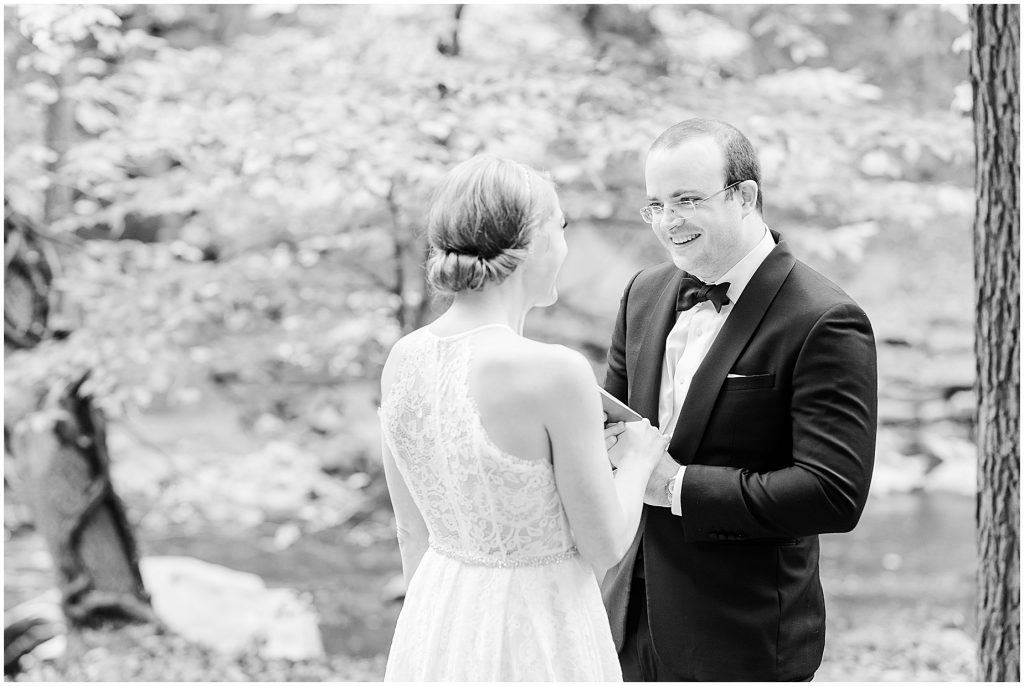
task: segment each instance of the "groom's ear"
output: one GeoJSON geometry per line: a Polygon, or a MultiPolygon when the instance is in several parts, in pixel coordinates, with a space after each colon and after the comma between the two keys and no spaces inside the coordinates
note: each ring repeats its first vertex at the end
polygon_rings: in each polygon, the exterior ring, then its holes
{"type": "Polygon", "coordinates": [[[741,201],[741,211],[744,216],[752,212],[756,211],[756,204],[758,192],[758,185],[756,181],[750,180],[744,180],[737,187],[741,201]]]}

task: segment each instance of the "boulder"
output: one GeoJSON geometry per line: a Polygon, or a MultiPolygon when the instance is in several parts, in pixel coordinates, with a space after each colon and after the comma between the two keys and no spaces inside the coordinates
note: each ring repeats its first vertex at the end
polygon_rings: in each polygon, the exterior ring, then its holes
{"type": "Polygon", "coordinates": [[[925,491],[932,492],[940,491],[972,496],[977,493],[977,450],[975,445],[969,441],[956,437],[927,432],[923,432],[919,440],[928,453],[941,460],[925,477],[923,486],[925,491]]]}
{"type": "Polygon", "coordinates": [[[58,660],[64,655],[66,648],[67,623],[61,605],[61,592],[57,589],[52,589],[37,597],[4,611],[5,671],[5,675],[13,675],[24,669],[30,669],[32,665],[40,662],[58,660]]]}
{"type": "Polygon", "coordinates": [[[871,496],[880,496],[895,493],[909,493],[922,490],[926,479],[926,471],[930,462],[927,457],[919,455],[895,455],[888,459],[878,459],[882,456],[877,454],[871,482],[870,491],[871,496]]]}
{"type": "Polygon", "coordinates": [[[260,577],[189,557],[166,556],[142,558],[140,569],[155,612],[174,631],[187,639],[226,654],[238,655],[254,651],[265,659],[306,660],[324,658],[324,652],[317,616],[310,600],[291,589],[268,589],[260,577]]]}

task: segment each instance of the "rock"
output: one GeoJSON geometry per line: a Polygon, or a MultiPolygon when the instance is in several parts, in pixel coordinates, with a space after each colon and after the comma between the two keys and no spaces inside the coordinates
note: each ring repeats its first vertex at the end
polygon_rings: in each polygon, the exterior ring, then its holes
{"type": "Polygon", "coordinates": [[[917,408],[919,403],[912,400],[899,399],[888,397],[879,397],[878,402],[878,411],[879,423],[885,425],[915,424],[918,420],[918,415],[917,408]]]}
{"type": "Polygon", "coordinates": [[[349,489],[357,490],[365,488],[372,483],[372,477],[368,474],[364,472],[355,472],[345,479],[345,484],[349,489]]]}
{"type": "Polygon", "coordinates": [[[263,437],[276,435],[282,432],[286,426],[283,420],[269,413],[263,413],[257,418],[253,424],[253,430],[256,435],[263,437]]]}
{"type": "MultiPolygon", "coordinates": [[[[969,327],[954,327],[934,326],[929,329],[928,334],[923,340],[930,351],[936,354],[941,353],[967,353],[966,357],[973,357],[974,343],[974,330],[969,327]]],[[[973,360],[971,366],[973,367],[973,360]]]]}
{"type": "Polygon", "coordinates": [[[406,588],[403,574],[398,574],[391,577],[384,585],[381,592],[381,597],[385,600],[391,602],[395,602],[403,600],[406,594],[406,588]]]}
{"type": "Polygon", "coordinates": [[[346,419],[335,407],[328,405],[322,405],[311,412],[306,416],[306,420],[309,426],[316,431],[327,435],[336,434],[344,430],[346,426],[346,419]]]}
{"type": "Polygon", "coordinates": [[[5,662],[5,674],[15,674],[22,670],[28,670],[40,662],[57,660],[64,655],[67,645],[67,628],[65,616],[61,607],[61,592],[57,589],[52,589],[41,595],[14,607],[4,612],[5,662]]]}
{"type": "Polygon", "coordinates": [[[346,435],[339,435],[317,443],[311,450],[320,458],[320,470],[327,474],[338,475],[357,471],[359,466],[366,462],[365,450],[353,437],[346,435]]]}
{"type": "Polygon", "coordinates": [[[268,659],[285,659],[290,660],[323,659],[325,655],[316,614],[308,597],[304,597],[291,589],[267,589],[266,594],[266,607],[272,622],[270,631],[265,633],[265,641],[259,649],[259,654],[268,659]]]}
{"type": "Polygon", "coordinates": [[[977,464],[977,450],[974,444],[960,437],[939,434],[931,431],[921,431],[918,436],[918,441],[925,451],[944,463],[960,462],[967,464],[977,464]]]}
{"type": "Polygon", "coordinates": [[[923,487],[926,492],[946,492],[969,496],[977,494],[977,465],[973,462],[954,461],[942,463],[926,475],[923,487]]]}
{"type": "Polygon", "coordinates": [[[860,161],[859,168],[864,175],[871,177],[877,177],[900,178],[902,174],[901,166],[895,158],[883,150],[871,150],[864,155],[860,161]]]}
{"type": "Polygon", "coordinates": [[[881,565],[886,571],[897,571],[903,567],[903,557],[898,553],[888,553],[882,556],[881,565]]]}
{"type": "Polygon", "coordinates": [[[878,341],[880,345],[888,345],[900,347],[913,347],[919,344],[919,341],[911,342],[910,337],[902,334],[900,335],[890,335],[883,337],[878,341]]]}
{"type": "Polygon", "coordinates": [[[927,379],[927,383],[922,383],[923,386],[934,388],[939,390],[943,397],[948,397],[952,393],[960,390],[973,388],[976,379],[975,360],[972,350],[967,350],[957,354],[942,354],[931,356],[924,371],[928,375],[921,380],[927,379]]]}
{"type": "Polygon", "coordinates": [[[918,410],[919,419],[923,422],[928,423],[950,418],[951,413],[951,409],[947,403],[939,398],[919,403],[918,410]]]}
{"type": "Polygon", "coordinates": [[[950,409],[950,416],[954,419],[959,421],[970,422],[974,421],[977,409],[977,400],[975,392],[972,390],[957,391],[949,398],[948,402],[950,409]]]}
{"type": "Polygon", "coordinates": [[[292,522],[289,522],[280,526],[276,531],[273,540],[273,545],[276,550],[284,550],[290,547],[294,543],[301,538],[302,533],[300,528],[292,522]]]}
{"type": "Polygon", "coordinates": [[[920,443],[927,452],[942,461],[926,475],[923,486],[926,491],[931,492],[941,491],[973,496],[977,491],[977,450],[974,444],[961,438],[923,431],[919,437],[920,443]]]}
{"type": "Polygon", "coordinates": [[[11,622],[36,617],[52,622],[62,624],[66,621],[61,606],[61,594],[59,589],[54,588],[30,600],[22,603],[4,612],[5,625],[11,622]]]}
{"type": "Polygon", "coordinates": [[[876,458],[870,488],[871,495],[876,496],[886,495],[894,493],[906,493],[920,490],[923,486],[926,473],[932,462],[928,457],[921,455],[903,455],[889,446],[883,445],[883,435],[879,433],[879,447],[876,451],[876,458]]]}
{"type": "Polygon", "coordinates": [[[324,658],[324,652],[316,613],[310,601],[291,589],[268,589],[260,577],[188,557],[144,557],[139,564],[146,588],[151,594],[153,607],[157,614],[171,629],[187,639],[226,654],[239,655],[253,650],[266,659],[306,660],[324,658]]]}
{"type": "Polygon", "coordinates": [[[977,648],[977,643],[967,632],[959,628],[951,627],[945,627],[940,630],[936,641],[942,650],[957,654],[961,654],[969,657],[973,655],[977,648]]]}
{"type": "Polygon", "coordinates": [[[966,426],[962,423],[947,419],[934,422],[922,428],[920,433],[933,435],[945,438],[946,437],[958,438],[962,441],[970,443],[973,432],[971,427],[966,426]]]}

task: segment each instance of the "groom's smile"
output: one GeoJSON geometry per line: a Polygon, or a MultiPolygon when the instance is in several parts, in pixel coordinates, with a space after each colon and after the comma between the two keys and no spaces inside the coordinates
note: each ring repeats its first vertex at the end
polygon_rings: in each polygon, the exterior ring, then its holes
{"type": "Polygon", "coordinates": [[[669,240],[676,246],[683,246],[691,243],[703,235],[699,232],[680,232],[675,234],[669,233],[669,240]]]}

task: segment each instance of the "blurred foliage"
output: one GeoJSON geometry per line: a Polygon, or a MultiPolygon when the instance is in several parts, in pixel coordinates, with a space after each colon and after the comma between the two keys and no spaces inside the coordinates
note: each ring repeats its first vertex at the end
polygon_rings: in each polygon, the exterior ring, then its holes
{"type": "MultiPolygon", "coordinates": [[[[913,383],[960,384],[960,361],[971,371],[970,342],[954,336],[970,309],[969,265],[956,250],[969,248],[973,158],[964,7],[955,5],[467,5],[458,24],[459,56],[441,54],[453,35],[453,5],[161,5],[5,6],[5,192],[14,206],[60,235],[62,319],[71,336],[5,355],[6,414],[15,414],[50,384],[91,369],[89,388],[111,416],[115,479],[147,540],[175,531],[243,529],[250,556],[280,568],[284,552],[311,546],[287,574],[322,566],[325,614],[387,615],[372,592],[352,584],[361,573],[373,590],[387,580],[365,557],[376,553],[397,574],[392,527],[374,454],[376,381],[386,353],[401,333],[432,315],[423,280],[423,220],[430,190],[447,168],[479,151],[508,156],[551,172],[572,225],[571,248],[595,263],[615,254],[634,265],[662,261],[636,210],[644,199],[642,158],[651,140],[670,124],[693,115],[732,121],[754,141],[762,158],[766,217],[816,267],[825,265],[872,312],[887,384],[902,373],[913,383]],[[71,108],[71,127],[58,128],[61,107],[71,108]],[[941,352],[955,347],[957,365],[941,352]],[[934,326],[950,310],[946,328],[934,326]]],[[[381,660],[303,667],[226,660],[141,635],[128,663],[107,660],[128,652],[95,647],[65,678],[379,679],[381,660]]],[[[541,339],[578,344],[599,361],[611,323],[577,315],[573,298],[593,298],[589,290],[531,318],[541,339]]],[[[876,675],[862,664],[904,665],[905,655],[864,655],[876,645],[859,639],[830,653],[837,679],[876,675]]],[[[934,671],[969,679],[958,645],[934,671]]],[[[923,655],[918,662],[934,662],[930,638],[909,631],[923,655]]],[[[624,284],[610,284],[609,309],[624,284]]],[[[57,678],[45,669],[28,678],[57,678]]]]}
{"type": "Polygon", "coordinates": [[[652,138],[669,123],[699,113],[731,119],[759,145],[765,166],[767,219],[818,231],[821,255],[857,257],[867,239],[889,226],[926,227],[945,202],[964,206],[971,148],[968,121],[947,106],[916,114],[904,103],[951,103],[960,61],[952,43],[967,27],[951,8],[926,6],[622,6],[597,12],[579,5],[536,8],[526,21],[521,7],[467,7],[461,25],[462,56],[446,58],[435,45],[452,25],[452,6],[150,6],[146,5],[5,7],[6,67],[5,188],[15,208],[41,217],[47,188],[73,188],[71,202],[49,228],[86,237],[140,237],[148,242],[88,240],[69,256],[65,287],[79,305],[81,324],[68,341],[9,357],[7,367],[20,385],[82,367],[95,370],[92,382],[111,410],[125,402],[172,405],[191,396],[195,377],[245,378],[264,387],[285,377],[325,380],[373,377],[389,345],[412,320],[399,314],[424,302],[419,231],[430,187],[451,164],[484,150],[552,170],[568,214],[576,221],[636,222],[634,207],[642,196],[640,158],[652,138]],[[73,104],[76,126],[63,157],[46,147],[47,108],[60,98],[73,104]],[[922,77],[933,68],[946,76],[941,83],[922,77]],[[905,77],[928,96],[905,93],[905,77]]]}

